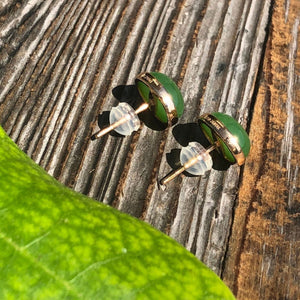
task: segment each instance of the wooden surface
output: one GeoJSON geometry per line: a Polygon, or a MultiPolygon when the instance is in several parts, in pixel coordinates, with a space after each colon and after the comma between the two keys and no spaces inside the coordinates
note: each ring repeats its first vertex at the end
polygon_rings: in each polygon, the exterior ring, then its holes
{"type": "Polygon", "coordinates": [[[300,5],[299,0],[197,0],[100,1],[96,0],[3,0],[0,4],[0,123],[15,142],[34,160],[60,181],[73,189],[146,221],[177,240],[222,277],[239,299],[298,299],[300,292],[300,193],[299,168],[300,154],[300,60],[299,39],[300,5]],[[178,151],[191,140],[204,141],[195,123],[201,113],[213,111],[225,112],[236,118],[249,133],[253,147],[244,167],[226,166],[216,156],[213,170],[201,177],[181,176],[169,184],[166,191],[159,190],[155,181],[171,171],[178,163],[178,151]],[[185,100],[185,110],[177,125],[165,130],[158,130],[144,113],[140,118],[146,122],[137,133],[125,138],[113,134],[96,141],[90,141],[91,135],[99,129],[98,125],[107,122],[108,111],[120,101],[126,101],[136,106],[136,91],[133,85],[136,75],[145,70],[155,70],[167,74],[179,85],[185,100]]]}

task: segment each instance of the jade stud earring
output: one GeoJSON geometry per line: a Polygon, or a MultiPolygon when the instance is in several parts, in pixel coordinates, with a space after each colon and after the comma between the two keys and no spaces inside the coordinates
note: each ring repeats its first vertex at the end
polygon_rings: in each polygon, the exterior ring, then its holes
{"type": "Polygon", "coordinates": [[[96,139],[101,137],[109,132],[113,130],[122,135],[129,135],[134,131],[138,130],[140,126],[140,121],[137,115],[143,111],[149,109],[159,121],[170,126],[174,125],[182,114],[184,109],[183,98],[179,89],[175,83],[170,78],[163,74],[158,72],[145,72],[137,76],[135,83],[141,97],[144,103],[140,107],[135,110],[127,103],[123,102],[117,106],[112,108],[109,118],[110,126],[103,129],[93,135],[91,139],[96,139]]]}
{"type": "Polygon", "coordinates": [[[215,149],[218,149],[224,159],[225,159],[231,163],[236,163],[239,165],[243,165],[250,150],[250,141],[248,135],[241,125],[234,119],[232,117],[222,113],[214,112],[216,113],[206,114],[202,115],[198,121],[198,123],[211,145],[207,150],[200,144],[196,142],[191,142],[180,151],[180,160],[182,167],[172,172],[168,175],[160,180],[159,181],[159,185],[164,188],[166,184],[185,171],[193,175],[203,175],[204,173],[212,168],[213,162],[209,153],[215,149]]]}

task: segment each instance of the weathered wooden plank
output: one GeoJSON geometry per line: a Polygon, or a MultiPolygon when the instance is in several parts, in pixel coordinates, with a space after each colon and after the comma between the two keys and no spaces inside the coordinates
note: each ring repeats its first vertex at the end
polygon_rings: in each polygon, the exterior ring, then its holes
{"type": "MultiPolygon", "coordinates": [[[[140,217],[145,206],[145,200],[148,187],[156,184],[155,177],[157,175],[151,176],[154,167],[155,161],[161,159],[156,155],[159,151],[159,142],[166,133],[157,132],[153,133],[153,131],[147,127],[143,127],[139,138],[135,147],[135,150],[132,156],[129,169],[127,174],[122,193],[119,202],[119,208],[123,211],[134,215],[140,217]],[[138,177],[148,181],[147,185],[142,184],[134,189],[132,189],[132,185],[138,177]],[[132,206],[132,201],[136,202],[132,206]]],[[[184,24],[184,26],[178,25],[173,28],[168,47],[170,51],[167,56],[161,59],[161,71],[167,73],[167,68],[171,68],[169,66],[174,64],[174,60],[172,59],[180,46],[179,40],[181,41],[181,45],[188,45],[192,37],[191,31],[189,31],[189,35],[182,33],[187,32],[185,28],[195,28],[197,25],[197,19],[192,17],[186,20],[186,15],[191,13],[193,11],[192,16],[200,13],[203,4],[196,2],[188,2],[184,6],[180,15],[178,16],[179,20],[175,24],[184,24]]],[[[185,56],[176,57],[176,64],[182,67],[184,63],[185,56]]],[[[172,72],[173,78],[179,77],[181,68],[179,68],[176,75],[174,68],[172,72]]]]}
{"type": "Polygon", "coordinates": [[[279,1],[273,6],[272,22],[264,61],[259,83],[250,130],[250,136],[253,142],[251,153],[244,170],[242,185],[239,194],[239,200],[235,213],[234,222],[223,275],[225,279],[240,299],[254,298],[259,299],[299,299],[300,234],[299,222],[300,184],[298,169],[300,159],[299,148],[300,136],[299,125],[300,111],[299,100],[300,56],[299,45],[300,37],[299,32],[300,6],[298,1],[279,1]]]}
{"type": "MultiPolygon", "coordinates": [[[[222,32],[216,50],[209,50],[203,54],[201,52],[204,47],[200,43],[198,50],[194,49],[195,56],[192,54],[185,78],[189,81],[187,87],[184,80],[182,87],[185,98],[185,102],[199,100],[193,93],[189,87],[193,86],[200,86],[202,81],[206,82],[203,78],[209,67],[202,67],[208,62],[209,58],[213,58],[205,89],[201,106],[200,114],[209,111],[222,111],[242,119],[248,119],[244,115],[249,108],[250,103],[248,100],[248,108],[243,111],[239,110],[244,100],[241,94],[245,90],[237,88],[246,84],[254,86],[258,65],[254,69],[252,66],[260,56],[264,33],[268,18],[270,2],[255,1],[239,3],[231,0],[223,23],[223,16],[220,22],[212,18],[210,13],[206,13],[208,24],[200,28],[199,34],[201,35],[201,28],[209,28],[212,35],[209,40],[213,41],[213,37],[217,38],[218,31],[222,28],[222,32]],[[203,71],[195,71],[195,67],[200,56],[203,60],[199,64],[203,71]],[[245,18],[234,18],[236,26],[232,21],[232,11],[245,18]],[[249,59],[250,51],[259,54],[254,55],[249,59]],[[261,35],[257,34],[257,28],[261,28],[261,35]],[[197,78],[200,74],[200,81],[198,85],[197,78]],[[257,14],[261,9],[263,14],[257,14]],[[223,72],[219,72],[222,65],[223,72]]],[[[213,170],[210,175],[199,178],[184,177],[179,187],[179,180],[173,182],[169,187],[168,191],[161,192],[156,188],[152,196],[146,220],[162,230],[166,230],[167,223],[171,223],[171,236],[183,243],[201,259],[216,271],[221,270],[221,266],[226,250],[226,245],[230,230],[231,218],[239,180],[239,168],[233,166],[225,173],[218,170],[213,170]],[[178,199],[179,203],[174,222],[167,219],[174,203],[178,199]]],[[[198,116],[199,112],[192,116],[191,111],[200,104],[193,101],[186,118],[184,115],[181,122],[196,121],[198,116]]],[[[170,145],[166,146],[165,154],[179,145],[170,134],[170,145]]],[[[160,173],[165,175],[168,171],[169,167],[166,163],[162,163],[160,173]]],[[[248,93],[245,98],[251,99],[253,89],[247,89],[248,93]]],[[[212,3],[211,12],[216,13],[216,3],[212,3]]],[[[226,12],[220,5],[220,13],[226,12]]],[[[204,30],[205,35],[208,30],[204,30]]]]}
{"type": "Polygon", "coordinates": [[[296,1],[246,0],[149,0],[145,1],[49,0],[19,1],[7,0],[0,3],[0,123],[20,147],[51,174],[70,187],[142,219],[176,239],[225,279],[241,300],[250,297],[275,299],[286,298],[294,299],[300,288],[295,285],[300,276],[296,268],[299,264],[299,227],[297,222],[299,210],[299,103],[297,99],[299,88],[299,6],[296,1]],[[149,122],[129,138],[110,135],[92,142],[89,137],[98,129],[97,120],[101,112],[104,120],[109,110],[120,101],[129,101],[134,107],[138,102],[136,90],[132,87],[136,74],[146,70],[156,70],[166,73],[179,84],[185,101],[185,111],[177,126],[164,130],[154,130],[149,122]],[[167,191],[158,190],[155,178],[165,176],[178,162],[179,149],[193,139],[205,142],[194,124],[201,113],[221,110],[235,117],[250,131],[253,148],[244,168],[223,165],[217,160],[212,171],[201,177],[189,177],[184,174],[168,184],[167,191]],[[279,285],[281,290],[277,295],[273,293],[279,285]],[[267,32],[269,32],[267,48],[265,53],[267,32]],[[280,263],[284,270],[280,274],[280,263]]]}
{"type": "MultiPolygon", "coordinates": [[[[120,180],[123,170],[125,161],[129,151],[132,137],[117,139],[113,137],[107,137],[106,143],[104,151],[98,160],[99,149],[95,151],[96,143],[91,143],[87,151],[87,157],[94,156],[94,161],[90,162],[99,166],[98,173],[96,169],[94,174],[89,174],[89,170],[83,174],[81,178],[88,176],[93,179],[89,195],[98,199],[106,203],[111,203],[115,197],[117,186],[121,184],[120,180]],[[103,171],[108,169],[108,172],[103,171]]],[[[138,59],[132,62],[131,68],[135,72],[131,72],[128,83],[132,84],[136,75],[141,72],[141,69],[155,69],[153,58],[153,54],[156,58],[156,64],[158,59],[158,52],[152,51],[153,47],[163,47],[167,33],[168,24],[170,24],[175,11],[172,7],[176,7],[177,1],[166,4],[154,1],[155,2],[146,2],[142,4],[146,7],[141,8],[140,18],[143,18],[144,22],[150,20],[149,25],[140,26],[140,21],[135,23],[138,27],[133,26],[133,32],[137,31],[141,35],[141,45],[137,57],[138,59]],[[144,26],[148,26],[145,32],[144,26]],[[163,31],[161,28],[163,23],[163,31]]],[[[154,132],[148,129],[148,133],[152,133],[144,141],[152,145],[154,148],[158,146],[157,139],[161,132],[154,132]]],[[[157,151],[143,147],[143,153],[148,153],[145,161],[148,165],[152,157],[155,157],[157,151]]],[[[123,84],[124,82],[123,63],[121,69],[117,68],[116,73],[116,80],[120,79],[118,74],[122,75],[123,84]]],[[[123,47],[134,55],[137,48],[137,43],[131,48],[123,47]]],[[[130,68],[127,56],[122,56],[120,64],[124,61],[127,62],[127,68],[130,68]]],[[[116,87],[119,83],[113,82],[111,88],[116,87]]],[[[119,49],[119,40],[116,40],[116,45],[119,49]]],[[[141,183],[142,188],[146,186],[142,181],[141,183]]],[[[135,8],[136,4],[132,3],[132,7],[135,8]]],[[[112,99],[110,92],[107,96],[112,99]]],[[[108,109],[113,105],[110,102],[108,109]]],[[[127,41],[131,41],[130,36],[127,41]]],[[[151,169],[150,164],[147,169],[151,169]]],[[[145,181],[149,178],[143,178],[145,181]]]]}

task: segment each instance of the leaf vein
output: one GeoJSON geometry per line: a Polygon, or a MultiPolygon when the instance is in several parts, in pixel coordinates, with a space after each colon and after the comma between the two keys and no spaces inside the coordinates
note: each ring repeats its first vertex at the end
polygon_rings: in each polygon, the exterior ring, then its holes
{"type": "Polygon", "coordinates": [[[79,298],[82,296],[74,288],[69,282],[58,276],[51,270],[47,267],[39,262],[36,258],[26,251],[25,252],[24,247],[21,247],[15,243],[12,239],[8,237],[2,232],[0,232],[0,238],[3,240],[12,247],[19,253],[38,267],[45,273],[49,276],[53,278],[65,287],[67,291],[71,292],[71,293],[79,298]]]}
{"type": "Polygon", "coordinates": [[[22,249],[26,249],[30,247],[34,244],[37,243],[46,237],[50,234],[51,230],[48,231],[44,234],[39,237],[38,237],[26,245],[20,248],[22,249]]]}
{"type": "Polygon", "coordinates": [[[123,254],[118,256],[117,256],[101,261],[96,262],[90,265],[80,272],[73,277],[69,282],[72,283],[79,277],[83,276],[83,275],[91,270],[92,270],[100,266],[105,265],[120,259],[124,257],[127,254],[123,254]]]}

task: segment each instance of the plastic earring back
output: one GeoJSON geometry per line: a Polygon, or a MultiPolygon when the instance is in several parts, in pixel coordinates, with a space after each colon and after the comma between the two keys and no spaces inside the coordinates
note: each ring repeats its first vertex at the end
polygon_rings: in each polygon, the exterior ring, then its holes
{"type": "Polygon", "coordinates": [[[226,160],[232,163],[236,163],[239,165],[243,165],[250,150],[250,141],[248,135],[241,125],[233,118],[225,114],[216,112],[211,114],[205,114],[201,116],[198,122],[200,127],[211,144],[211,146],[206,150],[202,145],[196,142],[192,142],[182,149],[180,155],[180,160],[182,167],[172,172],[160,180],[158,185],[164,189],[166,184],[185,171],[193,175],[203,175],[204,173],[212,168],[213,162],[209,153],[215,149],[218,149],[226,160]]]}
{"type": "Polygon", "coordinates": [[[123,102],[111,110],[109,119],[111,125],[103,129],[93,135],[91,139],[96,139],[101,137],[109,132],[113,130],[123,135],[129,135],[140,127],[140,121],[137,115],[143,111],[149,109],[160,122],[167,124],[170,126],[174,125],[182,114],[184,109],[183,98],[179,89],[175,83],[168,77],[164,74],[157,72],[145,72],[137,76],[135,83],[144,103],[140,107],[135,110],[127,103],[123,102]]]}

